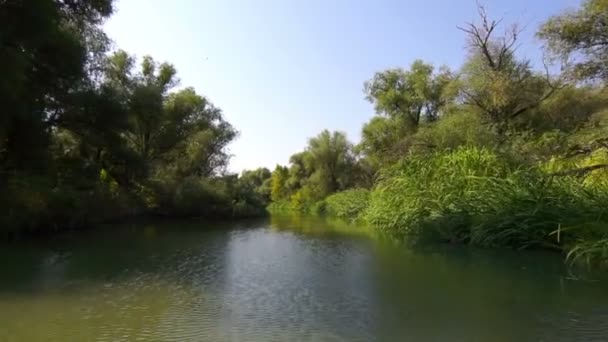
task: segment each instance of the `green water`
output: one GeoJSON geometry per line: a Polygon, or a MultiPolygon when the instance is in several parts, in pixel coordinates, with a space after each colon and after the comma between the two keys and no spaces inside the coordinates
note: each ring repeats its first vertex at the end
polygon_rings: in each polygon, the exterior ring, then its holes
{"type": "Polygon", "coordinates": [[[597,274],[590,276],[568,270],[559,255],[531,252],[475,250],[457,246],[434,246],[413,250],[385,239],[371,238],[363,229],[310,218],[273,218],[265,220],[229,223],[173,222],[122,225],[41,241],[33,241],[0,245],[2,276],[0,283],[0,341],[507,341],[608,341],[608,281],[597,274]]]}

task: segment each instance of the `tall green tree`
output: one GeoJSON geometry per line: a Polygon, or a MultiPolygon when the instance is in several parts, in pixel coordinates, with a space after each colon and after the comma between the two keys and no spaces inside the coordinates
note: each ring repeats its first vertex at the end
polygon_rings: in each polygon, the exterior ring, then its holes
{"type": "Polygon", "coordinates": [[[374,106],[377,113],[398,120],[408,128],[414,131],[423,120],[430,122],[435,121],[439,118],[442,110],[452,99],[450,95],[446,90],[452,79],[450,71],[446,68],[442,68],[435,74],[433,66],[417,59],[411,66],[409,70],[397,69],[390,69],[375,74],[373,78],[365,83],[364,88],[367,98],[374,106]]]}
{"type": "Polygon", "coordinates": [[[369,166],[376,170],[380,169],[382,165],[386,165],[397,160],[404,155],[408,147],[408,143],[407,138],[412,136],[410,131],[409,135],[404,124],[401,123],[399,118],[390,118],[379,116],[372,118],[369,122],[365,123],[362,129],[361,139],[360,143],[356,146],[356,151],[361,154],[369,166]]]}
{"type": "Polygon", "coordinates": [[[289,171],[287,167],[279,165],[277,165],[273,171],[271,177],[271,200],[276,202],[288,199],[290,193],[286,183],[289,176],[289,171]]]}
{"type": "Polygon", "coordinates": [[[45,169],[44,165],[48,160],[49,135],[58,122],[62,107],[71,100],[87,81],[87,71],[95,65],[92,58],[104,52],[107,45],[107,39],[99,27],[113,11],[113,0],[77,1],[43,0],[29,1],[0,1],[0,64],[0,104],[2,111],[0,118],[0,167],[7,169],[45,169]]]}
{"type": "Polygon", "coordinates": [[[266,168],[260,168],[253,170],[244,170],[241,174],[238,180],[238,187],[245,196],[244,197],[251,203],[256,203],[258,206],[263,208],[269,204],[271,197],[271,179],[272,173],[266,168]]]}
{"type": "MultiPolygon", "coordinates": [[[[175,69],[171,64],[165,63],[159,64],[148,56],[143,58],[140,69],[136,72],[134,58],[123,51],[119,51],[108,58],[104,81],[104,86],[112,88],[120,100],[125,111],[127,125],[120,135],[129,155],[135,158],[134,168],[124,171],[126,176],[144,178],[159,172],[173,177],[200,176],[209,176],[225,167],[229,159],[226,147],[237,135],[236,130],[224,120],[221,111],[215,107],[204,97],[199,95],[191,88],[173,91],[178,82],[175,69]]],[[[128,160],[123,160],[123,165],[129,165],[128,160]]]]}
{"type": "Polygon", "coordinates": [[[539,29],[538,36],[545,41],[548,49],[555,56],[566,58],[576,55],[573,70],[574,76],[580,79],[594,79],[608,84],[608,0],[586,0],[578,10],[568,12],[551,18],[539,29]]]}
{"type": "Polygon", "coordinates": [[[307,184],[315,189],[321,198],[326,196],[334,192],[346,189],[353,183],[353,168],[355,161],[352,149],[352,143],[349,142],[345,134],[341,132],[324,130],[320,134],[313,138],[309,139],[305,157],[310,173],[307,184]]]}

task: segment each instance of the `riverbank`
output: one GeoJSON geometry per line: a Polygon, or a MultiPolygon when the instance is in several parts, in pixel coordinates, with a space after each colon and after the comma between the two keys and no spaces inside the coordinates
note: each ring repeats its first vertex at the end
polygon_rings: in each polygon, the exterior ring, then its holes
{"type": "Polygon", "coordinates": [[[371,190],[355,189],[336,193],[304,207],[287,201],[271,204],[270,210],[297,211],[334,216],[349,220],[364,222],[378,231],[392,235],[410,243],[434,241],[454,243],[488,248],[547,249],[563,252],[569,262],[581,262],[603,266],[608,264],[608,213],[604,205],[608,202],[608,187],[605,181],[605,171],[591,172],[583,176],[564,173],[556,163],[550,168],[524,168],[487,149],[461,148],[455,151],[408,158],[383,171],[378,181],[371,190]]]}
{"type": "Polygon", "coordinates": [[[64,231],[88,229],[106,223],[115,223],[148,218],[192,218],[203,217],[208,219],[260,217],[268,214],[264,208],[267,203],[263,196],[255,192],[256,188],[250,186],[245,177],[217,177],[213,179],[187,179],[179,184],[150,183],[133,185],[128,188],[117,184],[100,181],[80,189],[73,185],[59,185],[49,182],[47,178],[20,175],[18,179],[9,180],[3,187],[0,197],[0,205],[6,213],[0,217],[0,236],[9,239],[32,236],[45,236],[64,231]]]}

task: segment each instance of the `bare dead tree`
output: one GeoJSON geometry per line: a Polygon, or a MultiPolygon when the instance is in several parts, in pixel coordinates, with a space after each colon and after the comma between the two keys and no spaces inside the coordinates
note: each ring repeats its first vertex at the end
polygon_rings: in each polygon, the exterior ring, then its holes
{"type": "Polygon", "coordinates": [[[470,48],[480,51],[485,58],[488,65],[492,70],[499,71],[503,69],[504,63],[509,54],[512,54],[517,48],[517,43],[519,35],[523,31],[517,23],[512,24],[503,36],[496,38],[493,36],[497,28],[502,22],[502,18],[497,20],[491,19],[488,16],[484,6],[478,3],[477,6],[479,16],[481,20],[481,24],[471,23],[466,23],[464,27],[457,26],[458,29],[464,32],[468,35],[470,48]]]}

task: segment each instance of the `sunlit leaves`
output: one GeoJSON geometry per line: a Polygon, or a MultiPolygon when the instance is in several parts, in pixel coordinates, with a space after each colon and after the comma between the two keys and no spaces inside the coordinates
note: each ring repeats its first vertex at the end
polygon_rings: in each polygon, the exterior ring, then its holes
{"type": "Polygon", "coordinates": [[[439,73],[435,74],[433,66],[418,60],[411,65],[410,70],[392,69],[377,73],[371,80],[365,83],[365,90],[368,100],[373,103],[377,113],[393,118],[400,118],[408,129],[414,129],[420,124],[421,120],[434,121],[440,117],[442,107],[449,101],[449,94],[445,91],[452,78],[449,70],[445,68],[440,69],[439,73]]]}
{"type": "Polygon", "coordinates": [[[578,79],[597,79],[608,83],[608,0],[586,0],[579,10],[567,12],[552,18],[543,25],[538,33],[539,37],[545,40],[547,48],[556,56],[563,58],[573,57],[575,61],[573,72],[578,79]]]}

